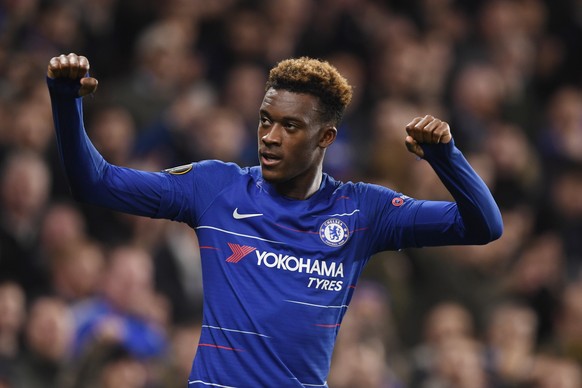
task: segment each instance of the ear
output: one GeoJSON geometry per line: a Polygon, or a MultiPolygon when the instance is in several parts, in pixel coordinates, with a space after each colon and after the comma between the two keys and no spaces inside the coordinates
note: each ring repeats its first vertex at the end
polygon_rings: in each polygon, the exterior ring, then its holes
{"type": "Polygon", "coordinates": [[[319,142],[319,146],[322,148],[326,148],[330,146],[335,140],[337,136],[337,131],[336,127],[329,125],[331,126],[324,126],[321,130],[321,134],[319,142]]]}

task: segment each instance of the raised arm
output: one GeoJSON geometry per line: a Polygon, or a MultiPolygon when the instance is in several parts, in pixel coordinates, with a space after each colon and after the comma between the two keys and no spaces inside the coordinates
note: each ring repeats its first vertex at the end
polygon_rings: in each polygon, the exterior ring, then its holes
{"type": "Polygon", "coordinates": [[[432,167],[456,201],[452,203],[432,201],[425,201],[419,208],[414,221],[415,241],[418,246],[432,246],[460,244],[484,244],[499,238],[503,231],[502,218],[498,207],[489,189],[472,168],[462,154],[454,145],[449,125],[445,122],[428,115],[424,117],[418,117],[406,126],[407,136],[405,142],[409,151],[426,160],[432,167]]]}
{"type": "Polygon", "coordinates": [[[57,143],[61,159],[73,196],[78,200],[119,211],[146,216],[172,218],[172,214],[160,214],[161,201],[168,186],[168,174],[146,172],[110,165],[99,153],[86,134],[83,121],[82,97],[95,92],[98,84],[97,80],[88,76],[90,64],[86,57],[70,54],[52,58],[48,64],[47,81],[51,100],[57,143]]]}

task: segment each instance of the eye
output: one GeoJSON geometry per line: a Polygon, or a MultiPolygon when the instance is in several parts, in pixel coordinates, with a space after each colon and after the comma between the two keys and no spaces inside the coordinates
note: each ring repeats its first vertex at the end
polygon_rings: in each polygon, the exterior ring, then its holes
{"type": "Polygon", "coordinates": [[[269,126],[271,123],[271,121],[265,116],[260,116],[259,121],[261,126],[269,126]]]}
{"type": "Polygon", "coordinates": [[[298,125],[296,123],[290,122],[285,122],[283,127],[290,131],[294,131],[298,129],[298,125]]]}

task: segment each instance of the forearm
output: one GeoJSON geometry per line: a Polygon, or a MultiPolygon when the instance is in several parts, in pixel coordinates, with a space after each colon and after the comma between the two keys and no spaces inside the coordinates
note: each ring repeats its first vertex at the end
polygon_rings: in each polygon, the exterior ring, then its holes
{"type": "MultiPolygon", "coordinates": [[[[499,238],[503,231],[502,218],[498,207],[489,189],[469,164],[451,140],[450,144],[440,144],[423,147],[426,161],[430,164],[457,203],[443,206],[428,202],[421,211],[425,213],[424,217],[435,222],[442,222],[450,239],[447,243],[466,244],[484,244],[499,238]]],[[[435,244],[422,244],[426,245],[437,245],[435,244]]]]}
{"type": "Polygon", "coordinates": [[[142,177],[153,174],[123,168],[111,165],[101,156],[88,137],[85,130],[83,120],[82,99],[77,96],[78,82],[65,79],[54,80],[47,78],[51,100],[58,148],[62,163],[73,195],[77,200],[129,213],[156,217],[161,199],[161,190],[162,180],[152,176],[142,177]]]}
{"type": "Polygon", "coordinates": [[[47,79],[51,101],[53,117],[55,128],[57,145],[62,164],[69,182],[73,195],[80,200],[87,200],[91,193],[99,183],[107,164],[88,138],[86,134],[83,121],[82,97],[75,97],[78,86],[71,80],[57,80],[47,79]]]}

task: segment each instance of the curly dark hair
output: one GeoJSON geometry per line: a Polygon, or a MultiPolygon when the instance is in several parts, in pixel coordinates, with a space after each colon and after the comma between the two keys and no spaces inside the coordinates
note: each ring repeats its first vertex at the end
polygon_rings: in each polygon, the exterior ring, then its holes
{"type": "Polygon", "coordinates": [[[350,102],[352,97],[352,88],[344,77],[339,73],[337,69],[326,61],[305,57],[293,59],[287,59],[280,62],[270,71],[265,90],[269,90],[271,88],[279,90],[285,90],[296,93],[305,93],[313,95],[319,98],[323,110],[322,115],[322,121],[329,121],[336,125],[341,121],[345,109],[350,102]]]}

